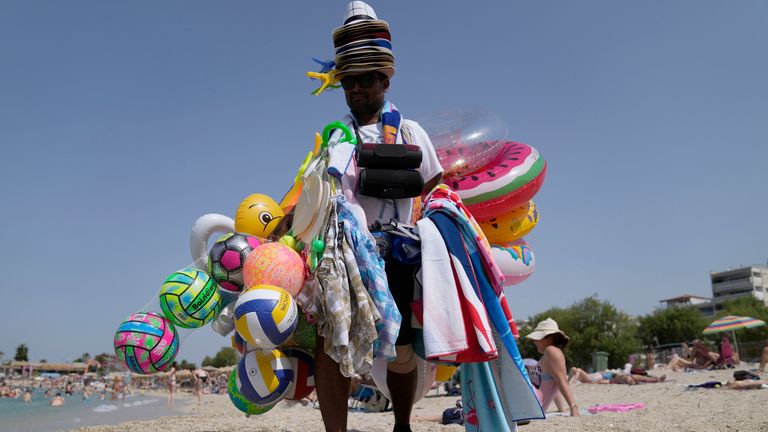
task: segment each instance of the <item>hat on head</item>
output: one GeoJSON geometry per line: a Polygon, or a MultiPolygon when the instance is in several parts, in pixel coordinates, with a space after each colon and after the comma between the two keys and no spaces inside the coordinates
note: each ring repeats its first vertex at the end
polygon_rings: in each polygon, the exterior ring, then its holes
{"type": "Polygon", "coordinates": [[[567,344],[570,338],[564,333],[560,330],[558,325],[556,321],[551,318],[547,318],[537,324],[536,328],[530,333],[525,337],[533,340],[540,340],[552,334],[558,334],[565,338],[567,344]]]}
{"type": "Polygon", "coordinates": [[[340,79],[350,75],[356,75],[374,71],[380,72],[391,78],[395,72],[390,30],[387,22],[379,19],[371,6],[362,1],[352,1],[347,6],[343,25],[332,32],[335,51],[336,78],[340,79]]]}

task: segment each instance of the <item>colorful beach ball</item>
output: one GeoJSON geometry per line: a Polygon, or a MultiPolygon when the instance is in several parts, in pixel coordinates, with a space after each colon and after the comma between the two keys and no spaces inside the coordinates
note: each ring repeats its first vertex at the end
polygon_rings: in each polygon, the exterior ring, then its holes
{"type": "Polygon", "coordinates": [[[300,400],[310,395],[315,388],[314,367],[314,358],[310,352],[301,348],[295,347],[291,347],[282,350],[289,360],[293,371],[293,379],[289,385],[285,395],[285,399],[290,400],[300,400]]]}
{"type": "Polygon", "coordinates": [[[186,328],[199,328],[213,320],[219,312],[221,307],[221,299],[216,282],[204,272],[193,268],[184,268],[170,275],[165,281],[161,287],[159,298],[161,308],[166,317],[172,321],[175,325],[186,328]]]}
{"type": "Polygon", "coordinates": [[[280,350],[255,350],[243,355],[237,367],[236,386],[242,395],[251,402],[261,406],[270,405],[276,403],[283,398],[293,378],[293,371],[289,359],[280,350]]]}
{"type": "Polygon", "coordinates": [[[247,256],[262,243],[257,237],[249,235],[237,233],[229,233],[219,237],[209,251],[208,268],[208,272],[223,289],[232,292],[240,292],[243,288],[243,266],[247,256]]]}
{"type": "Polygon", "coordinates": [[[284,290],[278,287],[269,285],[258,285],[240,294],[234,308],[235,327],[240,336],[247,342],[258,348],[273,348],[287,341],[292,335],[297,326],[298,318],[298,309],[292,297],[284,290]]]}
{"type": "Polygon", "coordinates": [[[237,369],[234,369],[229,376],[227,388],[230,399],[235,407],[247,415],[255,415],[262,414],[272,409],[276,405],[274,404],[263,406],[254,403],[245,398],[240,391],[237,384],[237,369]]]}
{"type": "Polygon", "coordinates": [[[294,297],[299,293],[303,285],[305,277],[305,265],[300,255],[291,248],[285,244],[273,242],[263,244],[255,249],[248,256],[244,264],[244,279],[245,287],[249,288],[258,285],[266,284],[281,287],[294,297]]]}
{"type": "Polygon", "coordinates": [[[163,316],[150,312],[145,313],[141,312],[133,314],[119,326],[114,338],[114,347],[117,358],[135,373],[148,374],[165,370],[173,363],[179,348],[179,337],[172,323],[163,316]]]}

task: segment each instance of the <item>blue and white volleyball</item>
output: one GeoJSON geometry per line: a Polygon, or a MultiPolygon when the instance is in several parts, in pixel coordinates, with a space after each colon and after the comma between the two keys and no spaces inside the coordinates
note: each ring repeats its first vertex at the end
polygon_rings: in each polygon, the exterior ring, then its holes
{"type": "Polygon", "coordinates": [[[269,285],[257,285],[241,293],[235,305],[234,313],[236,330],[245,341],[257,348],[271,349],[287,341],[292,335],[298,325],[298,309],[292,297],[284,290],[278,287],[269,285]]]}
{"type": "Polygon", "coordinates": [[[264,406],[276,403],[283,398],[290,384],[294,379],[294,372],[289,358],[279,350],[255,350],[246,353],[241,359],[238,365],[238,370],[236,378],[236,385],[241,394],[247,399],[257,405],[264,406]]]}

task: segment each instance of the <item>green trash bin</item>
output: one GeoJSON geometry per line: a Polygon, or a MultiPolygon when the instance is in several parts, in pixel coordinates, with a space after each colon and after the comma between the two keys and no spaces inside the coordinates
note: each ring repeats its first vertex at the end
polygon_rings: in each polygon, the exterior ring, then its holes
{"type": "Polygon", "coordinates": [[[592,352],[592,365],[595,371],[605,371],[608,367],[608,359],[609,353],[605,352],[592,352]]]}

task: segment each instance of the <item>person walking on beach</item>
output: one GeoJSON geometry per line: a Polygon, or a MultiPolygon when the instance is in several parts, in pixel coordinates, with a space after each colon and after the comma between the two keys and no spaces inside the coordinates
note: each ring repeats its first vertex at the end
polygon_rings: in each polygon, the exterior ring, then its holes
{"type": "Polygon", "coordinates": [[[202,404],[203,382],[203,375],[205,372],[199,369],[196,369],[193,374],[193,393],[196,397],[198,402],[197,401],[198,406],[202,404]]]}
{"type": "Polygon", "coordinates": [[[167,403],[168,406],[174,406],[174,394],[176,390],[176,367],[178,363],[174,362],[171,367],[169,371],[168,380],[167,384],[169,393],[167,403]]]}
{"type": "Polygon", "coordinates": [[[765,368],[768,363],[768,340],[766,340],[766,343],[762,351],[762,353],[760,363],[758,370],[761,374],[765,372],[765,368]]]}
{"type": "MultiPolygon", "coordinates": [[[[425,185],[423,190],[427,192],[439,184],[442,172],[435,150],[426,132],[415,122],[402,118],[394,105],[384,99],[395,70],[388,22],[378,19],[373,8],[360,0],[348,3],[344,25],[332,33],[336,50],[336,76],[341,82],[350,114],[343,122],[353,128],[359,143],[373,143],[399,145],[405,143],[419,147],[423,160],[418,170],[425,185]]],[[[411,316],[410,304],[413,300],[415,265],[402,263],[386,252],[381,257],[384,261],[387,284],[402,318],[395,344],[396,359],[388,364],[386,382],[391,398],[395,420],[394,432],[411,432],[410,420],[417,384],[416,355],[412,349],[411,316]]],[[[350,387],[350,377],[342,374],[338,362],[325,352],[325,338],[318,335],[315,368],[316,391],[326,431],[333,432],[347,431],[347,404],[350,387]]],[[[357,165],[351,162],[340,167],[342,188],[345,195],[355,200],[364,214],[367,224],[389,224],[393,219],[411,224],[413,200],[409,198],[400,199],[382,198],[362,195],[356,184],[352,184],[352,178],[358,178],[357,165]]]]}
{"type": "Polygon", "coordinates": [[[569,341],[569,337],[559,329],[558,324],[551,317],[539,322],[534,330],[525,337],[534,341],[537,350],[542,356],[539,362],[541,369],[541,384],[536,393],[545,412],[558,393],[565,398],[571,416],[580,416],[578,406],[570,389],[566,372],[566,364],[563,350],[569,341]]]}

